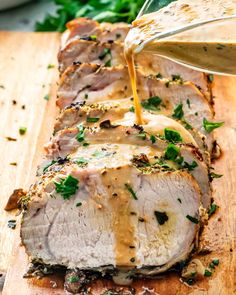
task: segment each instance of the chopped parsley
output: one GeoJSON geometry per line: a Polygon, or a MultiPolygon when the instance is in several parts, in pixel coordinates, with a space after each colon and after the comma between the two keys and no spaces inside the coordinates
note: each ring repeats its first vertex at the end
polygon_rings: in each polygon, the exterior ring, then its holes
{"type": "Polygon", "coordinates": [[[86,121],[89,123],[94,123],[98,122],[100,118],[94,117],[87,117],[86,121]]]}
{"type": "Polygon", "coordinates": [[[208,81],[212,83],[214,80],[214,75],[213,74],[209,74],[208,77],[208,81]]]}
{"type": "Polygon", "coordinates": [[[196,224],[200,223],[198,222],[200,221],[196,218],[189,215],[187,215],[186,218],[190,220],[192,222],[196,224]]]}
{"type": "Polygon", "coordinates": [[[61,194],[62,197],[66,200],[66,199],[70,199],[71,196],[75,194],[79,187],[78,184],[79,183],[78,179],[74,178],[73,176],[69,175],[64,179],[60,179],[60,182],[54,182],[56,188],[56,192],[61,194]]]}
{"type": "Polygon", "coordinates": [[[163,77],[161,73],[157,73],[156,76],[156,78],[162,79],[163,77]]]}
{"type": "Polygon", "coordinates": [[[169,128],[165,128],[164,131],[164,135],[165,139],[171,142],[181,142],[183,141],[181,136],[179,132],[176,131],[169,128]]]}
{"type": "Polygon", "coordinates": [[[90,41],[96,41],[97,40],[97,36],[95,35],[91,35],[88,37],[92,40],[90,41]]]}
{"type": "Polygon", "coordinates": [[[213,259],[212,261],[213,265],[218,266],[219,264],[219,259],[213,259]]]}
{"type": "Polygon", "coordinates": [[[173,144],[169,144],[166,149],[165,152],[165,159],[175,161],[179,154],[180,150],[177,146],[173,144]]]}
{"type": "Polygon", "coordinates": [[[70,283],[75,283],[79,282],[79,278],[76,276],[73,276],[69,277],[67,281],[70,283]]]}
{"type": "Polygon", "coordinates": [[[48,64],[47,69],[51,69],[55,67],[55,65],[53,64],[48,64]]]}
{"type": "Polygon", "coordinates": [[[209,277],[212,275],[212,272],[207,269],[205,269],[205,271],[204,276],[209,277]]]}
{"type": "Polygon", "coordinates": [[[164,223],[168,221],[169,218],[168,217],[166,213],[167,212],[154,211],[154,213],[158,223],[160,224],[158,225],[163,225],[164,223]]]}
{"type": "Polygon", "coordinates": [[[212,122],[208,121],[205,117],[203,120],[203,126],[205,130],[209,133],[213,131],[215,129],[220,127],[225,123],[223,122],[212,122]]]}
{"type": "Polygon", "coordinates": [[[187,130],[192,130],[193,128],[185,119],[180,121],[182,122],[182,123],[187,130]]]}
{"type": "Polygon", "coordinates": [[[212,172],[209,174],[211,180],[213,180],[215,178],[220,178],[224,175],[223,174],[219,174],[212,172]]]}
{"type": "Polygon", "coordinates": [[[141,101],[141,105],[144,107],[142,108],[153,111],[158,111],[160,110],[160,106],[162,102],[162,99],[161,98],[157,96],[154,96],[150,98],[142,102],[141,101]]]}
{"type": "Polygon", "coordinates": [[[83,130],[85,130],[84,126],[81,124],[77,126],[78,131],[79,131],[77,135],[76,136],[77,141],[80,142],[84,141],[84,137],[85,133],[84,135],[85,131],[83,130]]]}
{"type": "Polygon", "coordinates": [[[111,67],[111,59],[109,59],[109,60],[105,62],[104,66],[107,67],[111,67]]]}
{"type": "Polygon", "coordinates": [[[82,204],[83,203],[80,202],[76,203],[76,207],[80,207],[82,204]]]}
{"type": "Polygon", "coordinates": [[[20,127],[19,129],[19,133],[20,135],[24,135],[26,133],[27,129],[26,127],[20,127]]]}
{"type": "Polygon", "coordinates": [[[172,81],[179,82],[181,84],[183,84],[183,78],[180,76],[182,75],[174,74],[172,76],[172,81]]]}
{"type": "Polygon", "coordinates": [[[49,98],[49,94],[46,94],[44,97],[45,100],[49,101],[50,97],[49,98]]]}
{"type": "Polygon", "coordinates": [[[137,136],[143,140],[147,139],[146,138],[146,133],[142,132],[137,135],[137,136]]]}
{"type": "Polygon", "coordinates": [[[198,165],[196,161],[192,161],[192,163],[191,164],[187,162],[184,162],[182,165],[182,167],[188,169],[189,171],[193,171],[198,165]]]}
{"type": "Polygon", "coordinates": [[[212,203],[208,211],[208,213],[209,217],[214,214],[219,207],[219,206],[213,203],[212,203]]]}
{"type": "Polygon", "coordinates": [[[156,137],[154,135],[150,135],[150,139],[153,145],[156,141],[156,137]]]}
{"type": "Polygon", "coordinates": [[[100,56],[99,54],[99,59],[103,60],[106,56],[111,54],[111,52],[110,48],[104,48],[102,53],[101,54],[100,56]]]}
{"type": "Polygon", "coordinates": [[[173,117],[180,120],[182,119],[184,115],[183,108],[183,104],[181,103],[179,104],[175,107],[174,112],[172,115],[172,117],[173,117]]]}
{"type": "Polygon", "coordinates": [[[126,189],[130,192],[131,196],[136,200],[138,200],[138,199],[135,192],[134,191],[131,186],[127,183],[125,183],[125,185],[126,189]]]}
{"type": "Polygon", "coordinates": [[[135,112],[135,110],[134,106],[131,106],[129,109],[130,112],[135,112]]]}

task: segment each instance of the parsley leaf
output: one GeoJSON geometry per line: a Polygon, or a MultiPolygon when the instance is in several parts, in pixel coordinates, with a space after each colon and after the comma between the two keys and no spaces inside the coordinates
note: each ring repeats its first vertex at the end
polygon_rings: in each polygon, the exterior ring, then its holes
{"type": "Polygon", "coordinates": [[[80,142],[84,141],[84,136],[85,130],[84,132],[85,129],[83,125],[81,124],[77,126],[79,132],[78,133],[76,136],[77,141],[80,142]]]}
{"type": "Polygon", "coordinates": [[[184,162],[182,165],[182,167],[188,169],[189,171],[193,171],[198,165],[196,161],[192,161],[192,163],[191,164],[187,162],[184,162]]]}
{"type": "MultiPolygon", "coordinates": [[[[136,17],[141,8],[146,0],[111,0],[113,1],[105,0],[53,0],[57,6],[57,10],[55,14],[47,14],[42,22],[37,22],[35,26],[35,31],[57,31],[62,32],[66,29],[65,24],[76,17],[87,17],[92,18],[100,22],[126,22],[131,23],[136,17]]],[[[169,4],[175,0],[160,0],[155,3],[155,11],[169,4]]],[[[119,38],[119,34],[117,34],[117,39],[119,38]]]]}
{"type": "Polygon", "coordinates": [[[189,215],[187,215],[186,218],[190,220],[192,222],[196,224],[200,223],[198,222],[200,221],[196,218],[189,215]]]}
{"type": "Polygon", "coordinates": [[[127,183],[125,183],[125,185],[126,189],[130,192],[131,196],[136,200],[138,200],[138,199],[135,192],[133,190],[131,186],[127,183]]]}
{"type": "Polygon", "coordinates": [[[165,152],[165,159],[175,161],[178,155],[179,155],[180,149],[176,146],[173,144],[169,144],[166,149],[165,152]]]}
{"type": "Polygon", "coordinates": [[[78,179],[75,178],[70,175],[64,179],[60,179],[60,182],[54,182],[54,183],[56,187],[56,192],[61,194],[64,199],[70,199],[71,196],[75,194],[79,187],[78,184],[79,183],[78,179]]]}
{"type": "Polygon", "coordinates": [[[179,132],[176,131],[169,128],[165,128],[164,131],[164,135],[166,140],[173,142],[181,142],[183,141],[181,136],[179,132]]]}
{"type": "Polygon", "coordinates": [[[155,111],[156,111],[160,110],[160,106],[162,102],[162,99],[161,98],[157,96],[154,96],[150,98],[140,103],[142,104],[140,105],[144,106],[142,107],[148,110],[155,111]]]}
{"type": "Polygon", "coordinates": [[[20,127],[19,129],[19,133],[20,135],[24,135],[26,133],[27,129],[26,127],[20,127]]]}
{"type": "Polygon", "coordinates": [[[92,117],[87,117],[86,121],[89,123],[94,123],[98,122],[100,118],[92,117]]]}
{"type": "Polygon", "coordinates": [[[223,122],[212,122],[208,121],[205,117],[203,120],[203,126],[205,130],[209,133],[213,131],[215,129],[220,127],[225,123],[223,122]]]}
{"type": "Polygon", "coordinates": [[[219,206],[213,203],[212,203],[208,211],[208,215],[210,216],[216,212],[216,211],[219,207],[219,206]]]}
{"type": "Polygon", "coordinates": [[[181,103],[179,104],[175,107],[174,112],[172,116],[173,117],[180,120],[181,119],[182,119],[184,115],[183,108],[183,104],[181,103]]]}

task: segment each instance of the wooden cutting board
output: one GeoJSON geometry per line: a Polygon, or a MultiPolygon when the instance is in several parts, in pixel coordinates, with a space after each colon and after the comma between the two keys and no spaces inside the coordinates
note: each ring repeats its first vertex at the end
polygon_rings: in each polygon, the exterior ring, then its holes
{"type": "MultiPolygon", "coordinates": [[[[20,33],[0,32],[0,114],[1,122],[0,126],[1,146],[0,160],[1,164],[0,177],[1,192],[0,205],[0,269],[7,272],[3,295],[58,295],[65,294],[63,290],[63,276],[56,275],[39,280],[22,278],[27,268],[27,257],[20,243],[19,234],[19,224],[15,230],[8,229],[7,224],[8,219],[15,219],[14,215],[4,212],[3,207],[14,188],[27,188],[33,180],[35,176],[36,167],[43,155],[43,144],[49,139],[57,112],[55,104],[57,73],[56,68],[48,69],[48,64],[56,64],[56,56],[59,45],[59,35],[55,33],[20,33]],[[27,126],[27,131],[25,135],[19,135],[18,130],[20,126],[27,126]],[[12,137],[17,141],[10,141],[5,137],[12,137]],[[49,102],[43,98],[49,93],[49,102]],[[9,164],[16,161],[17,166],[9,164]]],[[[208,227],[204,231],[201,245],[206,244],[213,252],[201,258],[206,267],[213,258],[219,258],[220,264],[213,273],[212,277],[207,278],[193,286],[189,287],[182,283],[175,274],[166,275],[154,280],[138,281],[133,284],[137,294],[142,294],[145,288],[153,290],[153,294],[166,295],[186,294],[231,295],[236,294],[235,270],[236,262],[235,244],[236,240],[236,153],[236,78],[230,77],[215,77],[213,90],[215,99],[216,120],[225,121],[225,126],[215,132],[224,155],[215,163],[215,171],[225,176],[214,181],[214,198],[221,209],[210,219],[208,227]]],[[[91,294],[101,294],[108,288],[115,287],[110,281],[99,281],[91,287],[91,294]]]]}

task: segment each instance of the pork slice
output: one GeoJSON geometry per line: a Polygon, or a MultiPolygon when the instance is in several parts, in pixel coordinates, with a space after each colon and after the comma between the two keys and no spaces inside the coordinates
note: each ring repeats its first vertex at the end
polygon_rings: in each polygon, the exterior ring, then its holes
{"type": "Polygon", "coordinates": [[[21,230],[22,241],[32,262],[40,261],[52,265],[60,265],[70,268],[77,268],[83,270],[91,270],[106,271],[107,267],[131,271],[133,275],[143,268],[147,270],[150,267],[154,273],[160,273],[179,261],[187,258],[192,249],[199,227],[198,223],[201,195],[197,184],[193,177],[184,171],[167,172],[156,170],[145,172],[129,165],[108,168],[104,174],[104,169],[92,168],[82,169],[75,164],[66,165],[60,172],[50,172],[43,176],[32,188],[29,194],[30,199],[27,210],[23,215],[21,230]],[[78,180],[77,188],[74,194],[65,199],[61,192],[56,191],[55,182],[59,183],[69,177],[78,180]],[[197,221],[192,222],[191,217],[197,221]]]}
{"type": "Polygon", "coordinates": [[[73,65],[73,63],[90,63],[102,65],[116,66],[121,65],[125,65],[125,62],[123,52],[123,47],[119,45],[119,43],[110,42],[108,43],[103,43],[80,39],[75,39],[70,42],[63,48],[59,52],[58,57],[59,69],[62,74],[67,67],[73,65]]]}
{"type": "Polygon", "coordinates": [[[86,39],[98,41],[102,42],[115,41],[123,41],[128,33],[129,29],[129,25],[125,23],[117,23],[113,24],[109,23],[99,23],[94,20],[86,18],[77,18],[67,23],[67,30],[63,33],[61,41],[61,46],[62,48],[72,40],[77,39],[86,39]]]}
{"type": "MultiPolygon", "coordinates": [[[[100,123],[107,120],[116,125],[131,126],[135,125],[135,115],[133,111],[131,102],[127,99],[127,104],[117,102],[113,104],[103,103],[91,105],[79,104],[72,105],[64,110],[57,119],[54,128],[54,133],[67,128],[75,127],[79,124],[83,124],[85,126],[99,126],[100,123]]],[[[186,129],[180,121],[176,121],[172,118],[161,114],[154,114],[143,110],[143,117],[146,125],[141,125],[145,131],[156,135],[164,136],[164,129],[167,128],[178,131],[183,139],[183,142],[192,144],[199,147],[203,152],[206,161],[209,161],[209,156],[207,152],[207,148],[203,136],[199,132],[194,129],[186,129]]]]}
{"type": "MultiPolygon", "coordinates": [[[[106,68],[88,64],[75,65],[68,68],[62,75],[59,87],[57,104],[61,109],[73,102],[80,102],[85,101],[90,104],[111,100],[118,100],[131,97],[132,93],[127,68],[125,67],[116,67],[106,68]]],[[[151,76],[145,76],[138,71],[138,92],[141,100],[145,100],[151,97],[156,96],[161,97],[164,107],[159,111],[171,116],[174,112],[177,105],[182,104],[184,114],[184,118],[189,124],[206,137],[206,143],[211,151],[213,138],[211,134],[207,133],[203,126],[203,117],[209,121],[213,121],[213,111],[211,106],[205,97],[194,84],[190,82],[172,81],[165,79],[158,79],[151,76]]]]}
{"type": "MultiPolygon", "coordinates": [[[[105,43],[78,39],[70,41],[65,47],[60,50],[58,55],[59,69],[61,73],[65,71],[66,68],[76,62],[85,63],[92,63],[102,65],[109,64],[111,66],[126,65],[123,52],[124,52],[123,44],[119,42],[105,43]]],[[[173,79],[180,78],[184,81],[190,81],[200,88],[204,95],[210,100],[211,96],[211,92],[207,77],[204,73],[197,71],[191,69],[159,56],[150,54],[149,52],[142,52],[136,56],[136,65],[143,74],[148,75],[152,74],[154,75],[158,75],[164,78],[173,79]]]]}
{"type": "MultiPolygon", "coordinates": [[[[57,133],[47,145],[45,145],[48,160],[57,160],[59,157],[64,158],[69,155],[77,152],[78,148],[87,150],[90,145],[94,145],[107,143],[118,144],[126,144],[140,146],[151,146],[154,150],[153,155],[157,157],[157,161],[162,160],[164,157],[166,149],[169,143],[159,137],[155,137],[155,143],[151,139],[150,134],[144,132],[142,128],[138,127],[139,128],[124,126],[119,126],[115,128],[113,126],[109,128],[85,128],[83,132],[83,140],[78,142],[78,134],[81,134],[81,128],[80,131],[76,128],[71,128],[63,130],[57,133]]],[[[204,158],[199,149],[191,145],[183,144],[178,144],[179,152],[179,157],[183,157],[183,161],[181,165],[173,162],[178,168],[183,168],[194,163],[196,164],[194,169],[190,169],[190,173],[194,176],[200,186],[203,197],[203,204],[206,208],[209,206],[211,197],[211,188],[209,183],[208,168],[207,164],[204,162],[204,158]]]]}

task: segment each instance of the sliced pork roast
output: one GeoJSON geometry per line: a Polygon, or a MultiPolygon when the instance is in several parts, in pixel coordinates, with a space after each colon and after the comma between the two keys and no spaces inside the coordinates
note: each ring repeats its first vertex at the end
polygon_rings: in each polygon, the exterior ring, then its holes
{"type": "MultiPolygon", "coordinates": [[[[123,44],[119,42],[111,42],[103,43],[95,41],[91,41],[82,39],[75,39],[68,43],[64,48],[59,51],[58,58],[60,72],[63,73],[67,68],[75,63],[89,63],[110,66],[126,65],[123,52],[124,52],[123,44]]],[[[190,81],[199,87],[205,96],[210,100],[210,90],[207,75],[204,74],[198,71],[193,70],[166,59],[157,55],[152,55],[150,58],[150,54],[146,52],[142,52],[136,56],[136,65],[142,73],[148,75],[152,74],[161,77],[171,79],[178,79],[179,77],[184,81],[190,81]]]]}
{"type": "Polygon", "coordinates": [[[93,20],[86,18],[77,18],[67,23],[67,30],[63,34],[61,40],[61,46],[62,48],[68,44],[72,40],[80,38],[81,39],[103,42],[119,41],[119,40],[123,41],[128,33],[129,29],[129,25],[125,23],[117,23],[113,24],[109,23],[99,23],[93,20]]]}
{"type": "Polygon", "coordinates": [[[85,18],[79,18],[67,23],[67,31],[63,34],[61,48],[58,57],[61,74],[57,103],[61,112],[55,124],[54,133],[49,143],[45,147],[46,154],[45,161],[40,168],[37,182],[30,188],[28,197],[24,202],[24,209],[21,230],[22,241],[32,262],[80,270],[83,277],[90,271],[112,275],[114,282],[125,284],[130,283],[133,277],[152,276],[167,270],[175,264],[187,258],[192,251],[198,235],[201,222],[201,214],[209,208],[211,197],[211,187],[209,181],[209,154],[211,150],[213,138],[204,128],[202,119],[213,120],[213,111],[208,99],[210,95],[207,79],[204,74],[188,69],[157,56],[151,58],[144,52],[136,58],[137,68],[138,92],[143,110],[144,126],[135,125],[135,115],[129,77],[123,54],[123,42],[129,30],[129,25],[121,23],[117,24],[101,23],[85,18]]]}
{"type": "MultiPolygon", "coordinates": [[[[135,123],[135,114],[129,99],[126,104],[117,102],[103,103],[89,105],[78,103],[69,107],[62,111],[59,117],[57,118],[54,129],[54,133],[66,128],[75,127],[80,124],[87,126],[98,126],[102,122],[108,120],[114,125],[133,126],[135,123]]],[[[202,150],[206,162],[209,162],[209,155],[205,152],[208,150],[201,134],[194,129],[186,129],[180,122],[161,114],[154,114],[143,110],[143,117],[146,124],[141,126],[145,131],[155,135],[159,135],[164,136],[166,128],[176,131],[179,133],[184,143],[190,143],[198,147],[202,150]]]]}
{"type": "MultiPolygon", "coordinates": [[[[205,118],[211,122],[213,118],[213,113],[212,108],[203,94],[197,88],[192,82],[172,81],[165,79],[159,79],[152,76],[147,77],[138,72],[138,93],[144,107],[150,111],[157,113],[164,113],[165,115],[174,116],[182,120],[183,124],[189,128],[193,127],[206,137],[206,143],[210,151],[212,146],[212,134],[207,133],[203,126],[203,119],[205,118]],[[149,99],[157,96],[159,99],[159,104],[153,105],[149,99]],[[176,115],[176,110],[178,114],[176,115]]],[[[58,93],[58,99],[57,103],[61,109],[73,102],[85,102],[92,104],[97,102],[130,98],[132,95],[127,68],[122,66],[108,68],[90,64],[84,64],[80,65],[74,65],[68,68],[61,77],[58,93]]]]}
{"type": "Polygon", "coordinates": [[[85,128],[81,125],[76,128],[68,128],[57,133],[47,145],[45,145],[48,160],[53,161],[57,160],[59,158],[65,158],[69,155],[76,153],[81,146],[88,152],[88,146],[92,145],[108,143],[113,144],[128,144],[140,146],[149,146],[153,148],[153,154],[159,162],[170,160],[167,164],[179,168],[186,168],[196,179],[201,189],[203,206],[206,208],[210,205],[211,191],[208,173],[208,167],[199,149],[190,144],[180,144],[174,147],[166,140],[152,134],[149,134],[143,130],[140,126],[131,127],[127,126],[112,126],[108,120],[100,123],[100,128],[85,128]],[[171,155],[167,156],[170,151],[171,155]]]}
{"type": "Polygon", "coordinates": [[[199,209],[201,202],[201,196],[198,185],[192,176],[184,171],[166,171],[160,168],[138,168],[119,160],[121,155],[117,155],[117,159],[108,169],[106,164],[111,163],[111,156],[104,160],[103,168],[95,163],[88,167],[79,168],[78,164],[68,163],[61,168],[55,167],[41,177],[37,183],[30,189],[28,208],[24,214],[21,229],[21,236],[27,252],[32,261],[41,261],[50,265],[60,265],[70,268],[77,268],[83,270],[95,270],[105,273],[111,271],[116,278],[120,272],[126,272],[126,276],[132,277],[139,274],[153,274],[161,272],[169,268],[174,264],[186,258],[192,250],[199,227],[199,209]],[[70,183],[70,191],[66,189],[70,183]]]}

